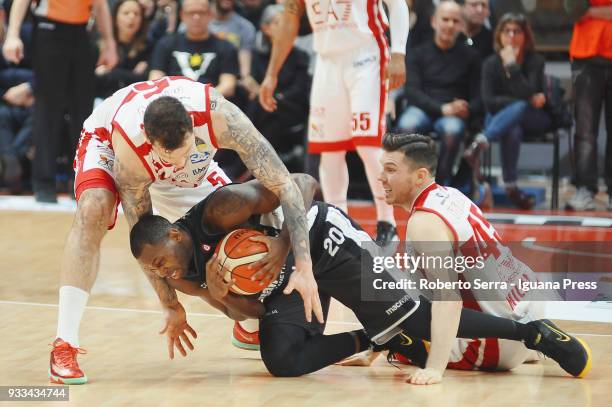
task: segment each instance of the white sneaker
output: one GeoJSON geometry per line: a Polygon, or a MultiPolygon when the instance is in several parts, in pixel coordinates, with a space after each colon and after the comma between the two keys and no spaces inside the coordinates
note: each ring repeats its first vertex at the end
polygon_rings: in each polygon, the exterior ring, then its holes
{"type": "Polygon", "coordinates": [[[585,187],[579,187],[574,196],[566,203],[565,207],[567,210],[584,211],[594,211],[596,208],[593,192],[585,187]]]}

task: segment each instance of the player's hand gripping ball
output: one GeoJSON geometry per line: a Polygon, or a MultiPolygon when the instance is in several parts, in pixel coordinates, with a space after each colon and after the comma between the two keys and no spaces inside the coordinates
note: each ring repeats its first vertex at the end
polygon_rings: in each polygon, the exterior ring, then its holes
{"type": "Polygon", "coordinates": [[[250,295],[259,293],[271,283],[270,279],[266,276],[261,279],[251,280],[251,278],[261,267],[249,269],[249,265],[264,258],[268,252],[267,246],[263,243],[249,240],[254,236],[265,236],[261,232],[249,229],[237,229],[227,234],[217,246],[216,252],[219,262],[227,271],[223,279],[227,282],[234,281],[234,283],[229,289],[234,293],[244,295],[250,295]]]}

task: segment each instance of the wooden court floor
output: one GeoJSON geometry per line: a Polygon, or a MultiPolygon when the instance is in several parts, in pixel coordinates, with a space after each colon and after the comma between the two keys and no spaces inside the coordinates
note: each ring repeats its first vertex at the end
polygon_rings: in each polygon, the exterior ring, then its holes
{"type": "MultiPolygon", "coordinates": [[[[302,378],[280,379],[269,376],[256,352],[242,351],[231,346],[229,338],[233,323],[197,299],[182,297],[191,324],[200,336],[195,342],[196,350],[184,358],[167,359],[165,339],[157,333],[162,327],[162,317],[152,290],[129,253],[126,222],[120,217],[116,229],[108,234],[103,243],[100,272],[81,325],[81,345],[89,351],[78,359],[91,380],[87,385],[70,387],[70,402],[38,403],[44,405],[107,406],[293,406],[493,406],[612,406],[612,324],[560,321],[559,325],[574,333],[580,333],[591,346],[594,354],[593,368],[589,376],[582,380],[570,378],[552,361],[524,365],[511,372],[494,373],[447,371],[443,384],[418,388],[404,383],[410,367],[395,368],[379,358],[371,368],[333,366],[302,378]]],[[[0,211],[0,246],[1,254],[0,313],[2,317],[0,357],[0,385],[46,385],[50,345],[55,335],[59,264],[64,241],[72,220],[72,214],[58,213],[0,211]]],[[[329,318],[328,333],[355,329],[355,317],[336,304],[329,318]]],[[[34,401],[23,405],[37,405],[34,401]]]]}

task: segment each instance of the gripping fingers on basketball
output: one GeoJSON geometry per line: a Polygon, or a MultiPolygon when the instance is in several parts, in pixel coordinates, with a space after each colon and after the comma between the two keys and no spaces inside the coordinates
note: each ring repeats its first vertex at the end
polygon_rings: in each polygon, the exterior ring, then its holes
{"type": "Polygon", "coordinates": [[[277,238],[273,238],[266,236],[252,236],[249,240],[262,243],[266,245],[268,252],[265,257],[260,260],[253,263],[248,267],[251,269],[260,269],[250,277],[252,281],[260,280],[267,281],[273,281],[277,279],[286,259],[289,249],[289,245],[284,240],[277,238]]]}
{"type": "Polygon", "coordinates": [[[408,379],[407,382],[411,384],[420,385],[428,385],[440,383],[442,380],[442,373],[434,369],[426,368],[424,369],[419,369],[412,373],[408,379]]]}
{"type": "Polygon", "coordinates": [[[218,259],[217,254],[214,254],[206,264],[206,279],[209,292],[214,299],[219,300],[223,299],[227,294],[229,289],[233,283],[232,281],[226,282],[224,278],[226,270],[218,259]]]}

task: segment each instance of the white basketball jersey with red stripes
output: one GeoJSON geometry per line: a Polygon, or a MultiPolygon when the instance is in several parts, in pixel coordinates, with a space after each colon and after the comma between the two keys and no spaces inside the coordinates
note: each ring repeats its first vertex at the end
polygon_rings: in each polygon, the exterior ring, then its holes
{"type": "Polygon", "coordinates": [[[526,265],[512,254],[510,248],[505,245],[495,228],[487,221],[479,208],[468,198],[458,190],[433,183],[415,199],[413,211],[424,211],[432,213],[440,217],[454,234],[454,250],[456,256],[483,257],[484,268],[475,267],[463,273],[462,278],[472,284],[471,294],[473,298],[464,299],[465,305],[493,315],[519,320],[526,317],[529,310],[529,304],[535,297],[520,290],[518,280],[527,281],[536,281],[535,273],[526,265]],[[496,284],[485,287],[474,288],[476,280],[496,284]]]}
{"type": "Polygon", "coordinates": [[[219,166],[213,159],[217,146],[211,122],[209,105],[210,101],[209,85],[199,83],[183,77],[165,77],[158,80],[136,83],[118,91],[96,108],[84,124],[84,132],[92,131],[101,136],[105,128],[109,135],[116,129],[138,156],[153,181],[172,184],[181,187],[193,188],[201,185],[207,175],[219,166]],[[179,99],[193,119],[196,143],[184,168],[179,169],[163,160],[155,152],[145,136],[143,123],[144,113],[149,103],[162,96],[170,96],[179,99]]]}
{"type": "Polygon", "coordinates": [[[303,0],[314,35],[314,42],[313,47],[316,52],[322,55],[347,51],[361,47],[375,40],[380,45],[386,46],[386,40],[384,33],[388,26],[386,17],[380,0],[303,0]]]}

